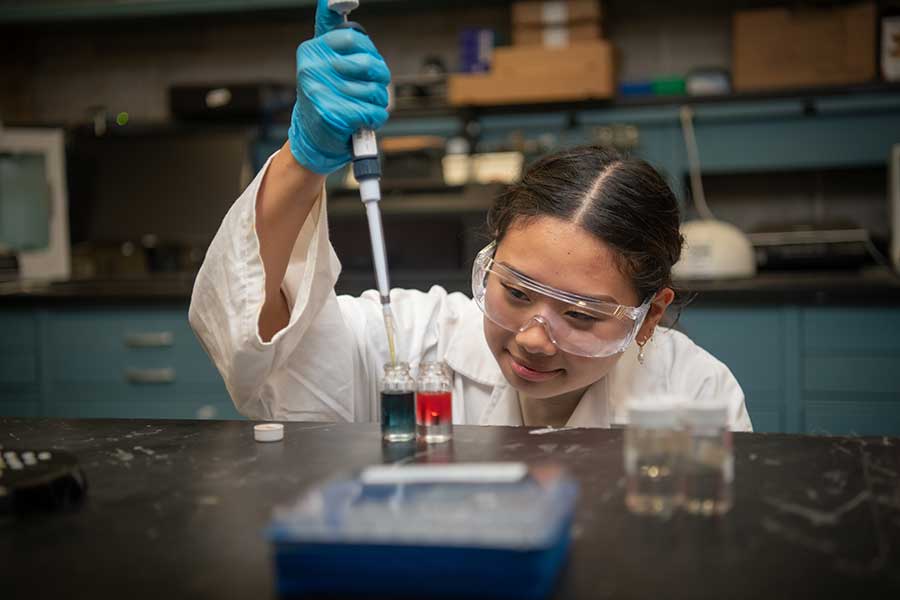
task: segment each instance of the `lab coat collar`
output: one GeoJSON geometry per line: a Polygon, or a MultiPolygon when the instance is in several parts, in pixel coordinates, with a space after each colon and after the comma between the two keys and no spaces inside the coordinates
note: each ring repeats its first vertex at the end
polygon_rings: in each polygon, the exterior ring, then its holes
{"type": "MultiPolygon", "coordinates": [[[[610,424],[610,414],[608,398],[608,385],[607,376],[590,386],[581,399],[566,424],[567,427],[591,427],[608,428],[610,424]]],[[[480,425],[523,425],[523,418],[517,391],[505,380],[502,384],[495,386],[489,402],[482,414],[479,421],[480,425]]]]}
{"type": "Polygon", "coordinates": [[[523,417],[516,389],[505,381],[495,387],[488,404],[483,411],[479,420],[480,425],[520,426],[524,424],[523,417]]]}
{"type": "Polygon", "coordinates": [[[475,311],[455,315],[456,327],[445,352],[445,360],[453,371],[464,377],[493,388],[490,399],[477,418],[480,425],[522,425],[523,421],[516,390],[505,379],[485,339],[483,317],[482,313],[476,307],[475,311]]]}
{"type": "Polygon", "coordinates": [[[483,327],[483,317],[480,311],[476,309],[475,313],[459,314],[455,315],[456,324],[455,331],[448,343],[444,359],[453,371],[480,384],[496,387],[507,383],[485,339],[483,327]]]}
{"type": "Polygon", "coordinates": [[[608,428],[610,424],[610,417],[608,393],[608,379],[611,374],[609,374],[589,387],[577,405],[566,425],[570,427],[591,427],[608,428]]]}

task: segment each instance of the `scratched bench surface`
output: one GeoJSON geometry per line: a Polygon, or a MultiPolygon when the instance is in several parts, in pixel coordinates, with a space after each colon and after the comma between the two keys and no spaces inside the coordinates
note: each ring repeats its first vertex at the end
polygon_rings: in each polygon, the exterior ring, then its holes
{"type": "Polygon", "coordinates": [[[64,596],[175,598],[271,598],[275,593],[270,549],[262,533],[274,506],[290,501],[310,485],[326,477],[376,463],[521,460],[528,462],[553,459],[568,467],[581,485],[570,556],[555,592],[556,598],[655,598],[900,597],[900,439],[815,437],[754,434],[735,434],[736,506],[725,518],[707,521],[680,515],[666,522],[634,517],[625,510],[621,430],[580,429],[539,432],[525,428],[458,426],[451,444],[383,446],[377,425],[288,423],[283,443],[254,443],[251,423],[235,421],[48,420],[0,418],[0,444],[7,448],[64,449],[77,455],[89,480],[88,500],[77,510],[67,513],[0,519],[1,590],[29,598],[64,596]]]}

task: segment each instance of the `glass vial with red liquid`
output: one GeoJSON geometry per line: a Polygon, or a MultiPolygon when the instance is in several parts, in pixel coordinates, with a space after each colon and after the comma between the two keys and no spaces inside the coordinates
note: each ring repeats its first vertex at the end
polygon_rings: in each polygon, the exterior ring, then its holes
{"type": "Polygon", "coordinates": [[[417,431],[419,438],[428,443],[441,443],[449,441],[452,437],[452,399],[451,382],[445,365],[441,362],[421,362],[416,383],[416,403],[417,431]]]}

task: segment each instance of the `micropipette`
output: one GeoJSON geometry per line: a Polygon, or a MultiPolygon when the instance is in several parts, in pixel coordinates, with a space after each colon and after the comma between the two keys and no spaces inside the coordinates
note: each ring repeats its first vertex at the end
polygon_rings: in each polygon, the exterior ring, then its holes
{"type": "MultiPolygon", "coordinates": [[[[360,195],[366,209],[377,284],[380,297],[390,356],[391,364],[396,364],[396,352],[394,340],[394,321],[390,303],[390,294],[386,249],[379,202],[381,198],[380,180],[381,170],[375,133],[372,129],[361,129],[352,134],[353,164],[353,173],[360,186],[360,195]]],[[[345,22],[338,27],[351,28],[366,34],[362,26],[348,20],[348,14],[359,6],[359,0],[329,0],[328,5],[329,9],[343,16],[345,22]]]]}

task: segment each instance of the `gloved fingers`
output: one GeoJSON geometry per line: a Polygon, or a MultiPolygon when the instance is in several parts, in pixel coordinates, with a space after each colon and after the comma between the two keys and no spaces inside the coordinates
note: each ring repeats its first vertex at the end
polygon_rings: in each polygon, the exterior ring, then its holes
{"type": "Polygon", "coordinates": [[[387,122],[389,115],[386,108],[374,104],[366,103],[360,103],[359,108],[358,121],[351,124],[353,131],[363,128],[376,130],[381,128],[387,122]]]}
{"type": "Polygon", "coordinates": [[[325,44],[337,53],[345,55],[350,54],[363,53],[370,54],[379,58],[381,57],[376,47],[370,38],[366,35],[353,29],[347,29],[345,28],[332,31],[322,36],[320,41],[325,44]]]}
{"type": "Polygon", "coordinates": [[[379,83],[338,79],[332,82],[336,90],[347,98],[368,103],[384,108],[388,107],[388,92],[385,86],[379,83]]]}
{"type": "Polygon", "coordinates": [[[343,56],[333,61],[333,69],[345,79],[378,83],[387,85],[391,79],[390,71],[384,61],[379,57],[375,57],[369,54],[350,54],[352,55],[343,56]]]}
{"type": "MultiPolygon", "coordinates": [[[[332,88],[347,97],[362,100],[386,107],[388,102],[387,83],[385,77],[386,65],[382,62],[370,59],[369,55],[356,55],[326,58],[316,54],[303,53],[298,63],[298,86],[307,88],[313,81],[328,84],[323,93],[330,94],[332,88]],[[350,73],[350,77],[343,76],[342,73],[350,73]],[[368,78],[374,76],[374,80],[368,78]]],[[[386,77],[388,81],[390,74],[388,70],[386,77]]]]}
{"type": "Polygon", "coordinates": [[[315,36],[319,37],[331,31],[336,27],[343,22],[343,16],[333,11],[329,10],[328,5],[328,0],[318,0],[315,21],[315,36]]]}
{"type": "MultiPolygon", "coordinates": [[[[319,116],[335,130],[343,133],[348,136],[353,132],[361,128],[379,129],[388,119],[388,113],[386,109],[386,102],[382,105],[361,99],[356,93],[349,95],[344,95],[343,91],[332,87],[334,81],[327,84],[321,81],[313,80],[304,85],[303,93],[315,107],[319,116]]],[[[364,85],[357,82],[342,82],[340,86],[360,92],[354,87],[364,85]]]]}

